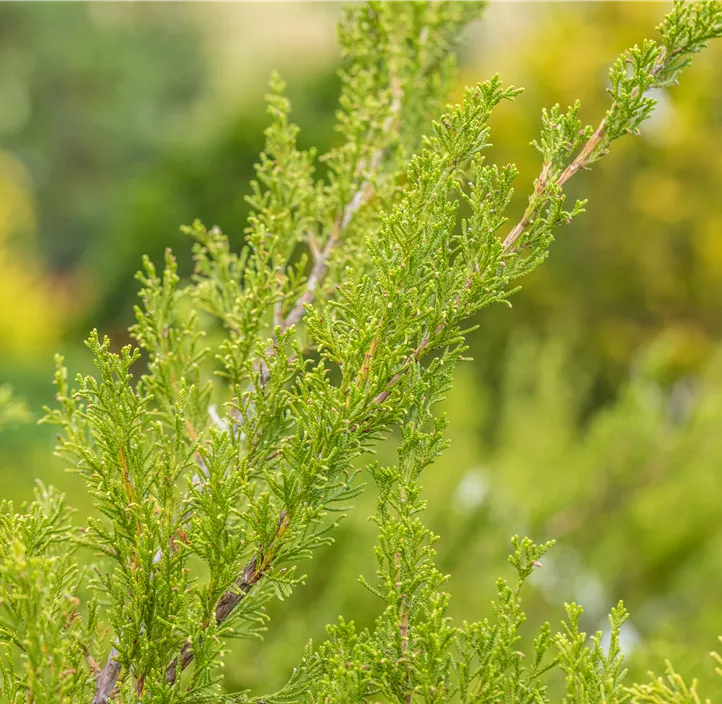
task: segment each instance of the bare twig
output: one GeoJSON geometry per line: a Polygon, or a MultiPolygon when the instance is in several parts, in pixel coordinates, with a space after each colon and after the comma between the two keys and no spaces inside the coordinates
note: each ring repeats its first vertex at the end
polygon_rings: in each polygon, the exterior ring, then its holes
{"type": "Polygon", "coordinates": [[[101,672],[101,668],[92,656],[87,646],[83,646],[83,654],[89,666],[93,672],[97,675],[101,672]]]}
{"type": "Polygon", "coordinates": [[[116,659],[118,652],[115,646],[113,646],[108,656],[107,662],[102,670],[98,675],[96,689],[92,704],[108,704],[110,696],[115,687],[116,682],[120,674],[121,666],[116,659]]]}
{"type": "Polygon", "coordinates": [[[314,265],[306,283],[305,289],[285,318],[281,321],[281,328],[282,332],[286,330],[291,326],[299,323],[305,312],[305,306],[313,301],[319,286],[322,282],[328,270],[329,258],[339,239],[342,229],[339,219],[321,252],[315,258],[314,265]]]}
{"type": "Polygon", "coordinates": [[[607,126],[607,121],[605,117],[590,138],[576,157],[565,169],[557,180],[557,185],[561,187],[575,174],[579,171],[587,167],[590,158],[601,142],[606,132],[607,126]]]}

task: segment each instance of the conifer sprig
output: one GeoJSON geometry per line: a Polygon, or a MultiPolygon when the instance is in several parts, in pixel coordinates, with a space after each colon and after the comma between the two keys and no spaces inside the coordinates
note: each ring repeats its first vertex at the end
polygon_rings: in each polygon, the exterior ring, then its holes
{"type": "Polygon", "coordinates": [[[31,701],[35,702],[82,701],[97,666],[91,654],[97,650],[97,602],[90,602],[81,619],[80,601],[77,596],[84,574],[77,566],[75,559],[77,547],[70,525],[70,510],[65,506],[64,499],[53,490],[38,485],[33,502],[18,514],[10,502],[0,502],[0,693],[6,702],[31,701]]]}
{"type": "MultiPolygon", "coordinates": [[[[411,120],[425,118],[448,87],[453,57],[450,51],[462,26],[478,9],[478,4],[403,5],[371,4],[349,8],[342,23],[342,46],[353,62],[344,76],[338,128],[346,141],[324,157],[331,175],[327,183],[312,181],[314,153],[296,149],[297,128],[288,121],[289,106],[279,78],[274,78],[269,103],[272,122],[249,202],[253,211],[246,234],[248,247],[235,256],[222,233],[195,225],[191,232],[197,240],[195,286],[179,290],[174,260],[168,255],[165,273],[159,277],[150,263],[145,263],[143,307],[138,309],[134,336],[152,358],[141,390],[159,406],[159,423],[171,433],[184,458],[180,473],[189,472],[189,458],[197,464],[186,496],[169,503],[175,531],[167,545],[179,545],[178,535],[187,536],[190,550],[204,559],[212,576],[203,592],[199,633],[178,644],[176,654],[169,653],[163,681],[172,685],[185,667],[204,649],[219,653],[218,633],[227,633],[232,617],[236,630],[264,623],[260,607],[272,592],[284,597],[298,580],[291,568],[279,567],[327,541],[321,518],[330,506],[354,496],[353,473],[319,484],[320,473],[326,471],[324,452],[310,459],[303,444],[293,448],[291,433],[311,423],[307,410],[324,381],[320,367],[309,374],[294,329],[311,300],[323,307],[329,283],[360,247],[359,235],[377,223],[379,210],[397,196],[398,161],[417,143],[418,131],[408,132],[411,120]],[[216,416],[214,429],[198,410],[209,406],[207,384],[177,372],[187,365],[197,372],[208,358],[196,315],[179,321],[179,310],[186,300],[217,318],[228,336],[218,347],[218,357],[233,396],[226,419],[216,416]],[[249,508],[218,512],[219,505],[233,507],[240,499],[249,508]],[[314,262],[307,277],[305,246],[314,262]],[[222,552],[217,543],[234,545],[235,553],[222,552]],[[254,586],[252,601],[244,598],[254,586]],[[294,393],[287,388],[298,379],[294,393]],[[336,247],[343,237],[343,253],[336,247]],[[266,335],[275,334],[269,346],[266,335]]],[[[126,663],[122,636],[110,656],[96,692],[96,701],[106,701],[126,663]]],[[[358,427],[348,440],[350,451],[340,452],[334,472],[348,472],[350,461],[360,448],[358,427]]],[[[161,542],[148,569],[148,577],[156,575],[163,550],[161,542]]],[[[133,675],[147,689],[155,674],[133,675]]],[[[329,444],[327,428],[316,443],[329,444]]],[[[172,546],[168,554],[189,552],[172,546]]],[[[162,643],[150,647],[169,651],[162,643]]]]}
{"type": "Polygon", "coordinates": [[[496,77],[474,86],[421,136],[449,89],[454,67],[453,48],[464,25],[479,12],[480,3],[363,3],[345,9],[339,31],[348,66],[342,71],[337,145],[325,155],[300,149],[282,79],[274,75],[267,104],[271,120],[248,200],[251,210],[243,248],[237,253],[220,230],[193,224],[195,270],[190,284],[183,281],[169,251],[162,271],[144,259],[132,345],[117,352],[94,331],[88,341],[98,376],[78,377],[72,389],[60,358],[56,375],[58,406],[46,419],[61,426],[58,453],[83,479],[101,516],[90,518],[75,541],[58,497],[43,494],[25,515],[4,506],[2,517],[4,600],[10,619],[1,625],[3,696],[44,702],[67,690],[67,702],[195,702],[220,700],[219,668],[230,637],[258,637],[268,625],[264,606],[270,598],[286,599],[303,579],[297,566],[329,541],[335,519],[362,490],[358,460],[400,424],[398,466],[368,468],[379,490],[377,581],[364,583],[385,605],[372,631],[359,632],[341,620],[316,652],[310,647],[287,686],[263,702],[358,702],[380,697],[396,702],[549,702],[544,674],[557,666],[566,674],[567,701],[622,702],[627,695],[618,638],[626,613],[621,605],[611,613],[611,644],[605,652],[598,635],[590,646],[579,628],[580,607],[568,607],[569,623],[556,635],[545,624],[528,649],[522,643],[521,591],[550,545],[515,539],[511,559],[516,582],[499,581],[493,618],[455,627],[447,615],[446,577],[435,567],[434,536],[422,523],[421,474],[447,446],[433,408],[448,389],[456,363],[463,360],[470,318],[491,303],[507,303],[519,280],[545,259],[554,229],[582,213],[583,202],[565,211],[563,186],[572,175],[599,159],[617,137],[636,131],[653,108],[647,90],[670,85],[707,40],[722,35],[722,2],[677,3],[660,28],[663,41],[633,48],[611,68],[613,103],[597,131],[581,125],[578,103],[563,114],[557,106],[542,115],[542,171],[521,222],[502,238],[517,168],[487,164],[482,153],[490,146],[488,120],[497,104],[520,94],[496,77]],[[89,547],[99,559],[89,583],[102,601],[82,619],[70,608],[82,577],[73,565],[71,545],[89,547]],[[98,614],[111,630],[112,646],[102,668],[96,664],[98,614]],[[40,635],[29,624],[40,608],[63,626],[40,635]],[[142,357],[148,361],[138,380],[133,374],[142,357]],[[459,223],[460,205],[469,212],[459,223]]]}
{"type": "Polygon", "coordinates": [[[588,168],[608,152],[613,141],[628,134],[638,135],[640,126],[652,113],[657,101],[649,95],[649,90],[665,88],[677,84],[680,73],[691,63],[692,55],[702,50],[710,40],[722,36],[722,5],[716,0],[703,0],[699,2],[676,0],[673,9],[657,28],[661,36],[661,41],[645,40],[641,46],[636,45],[619,57],[609,70],[612,104],[596,129],[583,125],[577,116],[580,106],[578,102],[562,114],[558,104],[548,112],[543,111],[543,126],[541,140],[533,143],[543,156],[542,168],[523,217],[504,239],[504,248],[509,251],[521,238],[522,244],[553,226],[546,212],[556,210],[558,200],[563,198],[562,189],[568,180],[581,170],[588,168]],[[570,162],[567,157],[578,151],[570,162]]]}

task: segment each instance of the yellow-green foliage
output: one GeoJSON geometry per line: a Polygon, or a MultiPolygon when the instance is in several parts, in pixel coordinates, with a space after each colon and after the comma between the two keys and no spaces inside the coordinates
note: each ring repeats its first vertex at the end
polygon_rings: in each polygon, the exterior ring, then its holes
{"type": "MultiPolygon", "coordinates": [[[[675,6],[658,27],[660,37],[629,48],[610,68],[610,107],[594,126],[582,122],[579,103],[544,110],[535,146],[541,163],[521,219],[508,221],[517,167],[487,162],[491,114],[521,93],[495,76],[464,90],[463,99],[422,130],[449,90],[455,71],[454,47],[464,27],[482,9],[479,3],[365,3],[343,11],[339,34],[344,55],[336,141],[326,154],[301,148],[280,77],[272,77],[265,145],[252,182],[245,245],[237,252],[220,229],[196,222],[185,230],[194,241],[195,274],[184,282],[169,250],[162,271],[145,257],[132,344],[117,349],[94,329],[87,341],[97,372],[71,380],[60,355],[57,359],[57,403],[44,420],[59,428],[57,453],[84,482],[96,508],[75,533],[59,496],[48,491],[20,515],[4,504],[0,525],[3,554],[2,696],[10,701],[195,702],[222,700],[221,674],[230,638],[255,638],[271,627],[267,605],[294,599],[309,557],[331,549],[338,519],[365,490],[364,476],[376,484],[376,577],[361,580],[376,602],[376,617],[364,627],[342,619],[315,648],[310,642],[285,686],[260,700],[239,692],[233,701],[296,702],[549,702],[561,686],[566,703],[622,702],[647,690],[628,688],[621,645],[627,613],[621,602],[610,611],[608,632],[586,638],[580,605],[570,602],[560,631],[544,622],[526,630],[521,588],[539,570],[552,543],[513,538],[510,559],[515,579],[498,579],[490,616],[456,622],[434,546],[438,538],[419,518],[427,507],[420,480],[447,448],[447,420],[434,409],[450,392],[478,313],[494,303],[507,305],[520,280],[544,262],[556,230],[584,213],[585,199],[567,205],[566,184],[605,156],[619,138],[636,134],[656,106],[650,91],[669,88],[708,41],[722,35],[722,3],[716,0],[675,6]],[[395,462],[366,464],[368,456],[398,426],[401,438],[395,462]],[[88,574],[76,568],[74,555],[81,548],[94,554],[88,574]]],[[[615,487],[595,484],[594,467],[581,465],[588,472],[562,482],[564,496],[541,485],[521,514],[534,533],[561,532],[593,515],[588,506],[616,499],[615,487]]],[[[499,427],[522,445],[530,403],[499,427]]],[[[511,451],[500,477],[509,484],[511,506],[523,506],[511,451]]],[[[623,402],[615,418],[589,441],[610,444],[627,409],[623,402]]],[[[643,422],[631,452],[634,459],[648,450],[643,422]]],[[[465,536],[469,548],[477,527],[470,521],[465,536]]]]}

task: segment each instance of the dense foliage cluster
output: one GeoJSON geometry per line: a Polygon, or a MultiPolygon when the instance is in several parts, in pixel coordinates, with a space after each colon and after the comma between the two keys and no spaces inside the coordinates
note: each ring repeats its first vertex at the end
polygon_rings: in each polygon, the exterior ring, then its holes
{"type": "Polygon", "coordinates": [[[660,39],[632,48],[610,68],[611,106],[597,128],[581,124],[578,105],[544,111],[537,147],[543,162],[524,213],[516,225],[506,228],[516,167],[487,164],[482,153],[489,145],[488,119],[497,105],[520,94],[496,77],[466,90],[463,101],[425,128],[448,93],[454,70],[454,45],[480,3],[374,3],[350,6],[343,12],[339,38],[349,66],[342,72],[337,145],[325,155],[300,148],[281,78],[272,78],[266,140],[248,201],[252,209],[243,250],[234,253],[222,231],[196,223],[186,231],[194,240],[195,275],[184,283],[169,251],[162,272],[145,259],[132,345],[113,352],[110,340],[93,331],[87,342],[98,372],[71,382],[60,358],[56,375],[58,405],[45,419],[60,427],[58,454],[83,478],[98,510],[74,530],[63,497],[45,487],[21,514],[4,504],[0,524],[0,666],[3,699],[10,702],[195,702],[220,700],[278,702],[549,702],[556,672],[566,702],[693,701],[697,695],[670,670],[669,680],[628,687],[619,642],[626,611],[621,604],[611,612],[609,644],[580,630],[581,607],[571,603],[559,634],[546,623],[529,645],[522,638],[521,589],[551,545],[513,538],[514,582],[500,580],[492,617],[456,626],[447,616],[446,578],[435,565],[434,536],[422,522],[421,474],[446,449],[444,418],[434,414],[464,356],[470,317],[491,303],[508,303],[517,281],[544,261],[555,229],[583,213],[583,201],[566,210],[564,184],[602,157],[615,139],[636,132],[655,106],[648,90],[672,85],[693,54],[722,32],[722,2],[677,3],[659,27],[660,39]],[[377,575],[362,582],[384,605],[373,629],[360,631],[345,620],[330,628],[327,642],[307,650],[285,688],[270,696],[222,695],[221,665],[230,638],[259,636],[267,626],[267,601],[288,598],[303,578],[298,565],[330,540],[337,519],[364,488],[364,472],[378,487],[377,575]],[[397,465],[362,464],[363,458],[397,425],[401,430],[397,465]],[[99,558],[92,570],[79,570],[74,553],[89,549],[99,558]]]}

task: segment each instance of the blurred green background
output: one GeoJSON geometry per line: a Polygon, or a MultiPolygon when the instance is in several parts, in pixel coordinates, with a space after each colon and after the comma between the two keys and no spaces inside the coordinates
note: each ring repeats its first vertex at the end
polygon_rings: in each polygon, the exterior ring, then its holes
{"type": "MultiPolygon", "coordinates": [[[[529,621],[560,620],[565,599],[584,603],[588,629],[604,628],[607,609],[623,598],[633,615],[624,633],[632,674],[638,678],[670,657],[682,674],[700,676],[705,696],[721,695],[708,654],[722,630],[722,126],[722,45],[700,55],[677,89],[659,95],[660,104],[640,138],[623,140],[599,166],[570,183],[570,197],[591,196],[586,215],[560,234],[548,262],[524,284],[512,307],[485,310],[470,343],[475,361],[461,369],[446,404],[453,446],[425,478],[442,571],[451,572],[452,615],[473,621],[488,614],[496,577],[504,573],[508,538],[514,532],[559,540],[528,594],[529,621]]],[[[35,420],[52,398],[53,352],[62,352],[73,372],[90,369],[81,341],[91,327],[126,340],[136,288],[133,275],[144,252],[158,262],[166,245],[174,249],[186,274],[190,271],[190,246],[177,228],[195,218],[220,226],[240,245],[246,211],[243,199],[266,125],[262,100],[271,67],[285,75],[304,144],[329,145],[338,86],[334,3],[103,3],[2,3],[0,9],[0,384],[8,382],[26,399],[35,420]]],[[[538,132],[540,107],[581,98],[583,119],[596,124],[606,107],[606,68],[622,50],[649,35],[669,6],[664,3],[554,3],[492,3],[482,22],[470,27],[462,52],[458,89],[498,72],[506,82],[527,88],[517,102],[501,107],[492,120],[493,160],[517,162],[521,171],[514,211],[519,213],[540,163],[529,143],[538,132]]],[[[339,614],[367,626],[379,608],[355,577],[374,573],[371,490],[337,532],[337,544],[304,567],[309,581],[288,601],[274,605],[266,644],[235,643],[225,671],[228,688],[270,689],[286,679],[310,634],[317,641],[339,614]]],[[[21,423],[0,433],[0,487],[5,498],[27,500],[36,476],[65,490],[76,508],[90,504],[79,478],[62,473],[49,427],[21,423]]]]}

